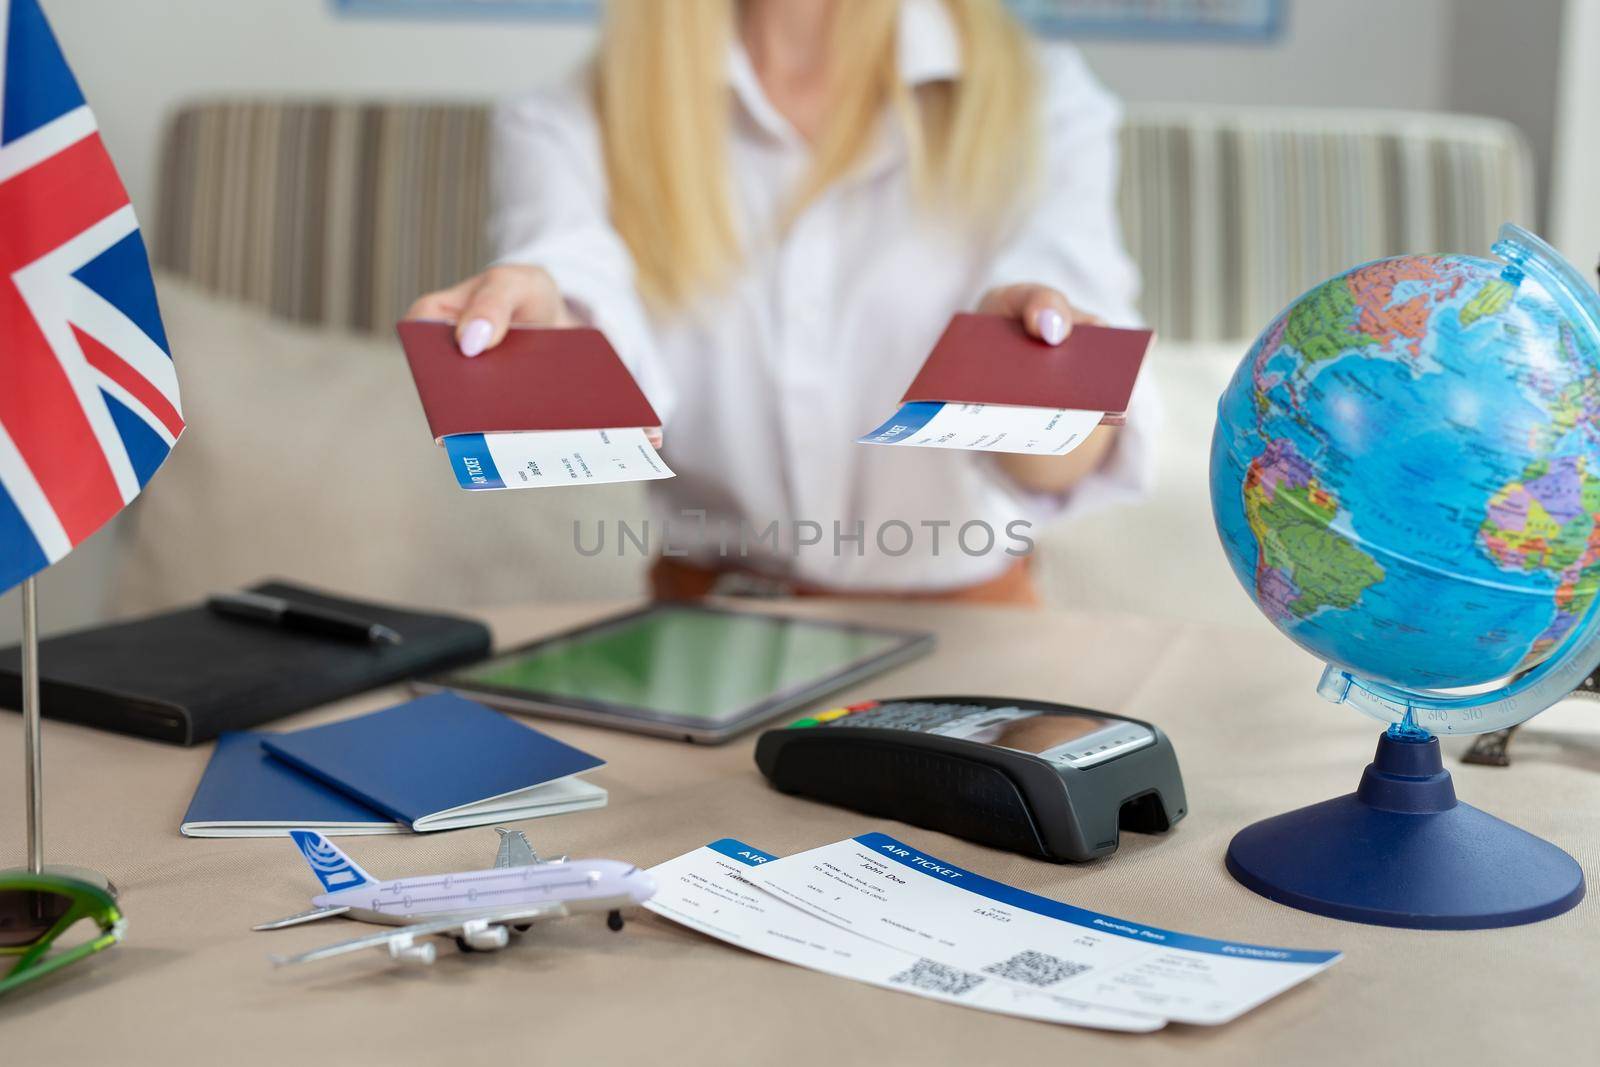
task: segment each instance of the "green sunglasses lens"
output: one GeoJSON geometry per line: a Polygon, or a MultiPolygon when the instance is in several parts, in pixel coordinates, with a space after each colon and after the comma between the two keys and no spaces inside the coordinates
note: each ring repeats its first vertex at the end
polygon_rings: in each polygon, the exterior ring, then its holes
{"type": "Polygon", "coordinates": [[[11,956],[16,962],[8,969],[0,967],[0,995],[8,992],[112,946],[121,940],[124,926],[122,916],[107,888],[70,877],[49,873],[8,872],[0,876],[0,965],[11,956]],[[97,936],[65,949],[52,952],[59,935],[86,919],[101,927],[97,936]]]}
{"type": "Polygon", "coordinates": [[[0,888],[0,949],[19,948],[31,945],[50,932],[74,906],[74,898],[64,893],[49,890],[28,888],[0,888]]]}

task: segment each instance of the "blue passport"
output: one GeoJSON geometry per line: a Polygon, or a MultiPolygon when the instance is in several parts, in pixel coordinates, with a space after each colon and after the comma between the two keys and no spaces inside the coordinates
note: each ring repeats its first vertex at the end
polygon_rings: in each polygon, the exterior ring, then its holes
{"type": "Polygon", "coordinates": [[[450,692],[441,692],[353,719],[288,733],[263,735],[262,747],[297,770],[418,832],[489,824],[598,807],[607,803],[606,790],[574,776],[601,766],[605,762],[490,708],[450,692]]]}
{"type": "Polygon", "coordinates": [[[219,735],[210,761],[179,829],[189,837],[247,837],[285,835],[290,828],[315,829],[329,836],[403,832],[408,827],[305,774],[265,752],[260,742],[267,734],[255,732],[232,732],[219,735]]]}

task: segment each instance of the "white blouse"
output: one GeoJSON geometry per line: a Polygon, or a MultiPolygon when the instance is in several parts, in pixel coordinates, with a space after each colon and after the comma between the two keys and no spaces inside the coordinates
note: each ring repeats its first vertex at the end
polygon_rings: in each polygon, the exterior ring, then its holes
{"type": "MultiPolygon", "coordinates": [[[[664,457],[678,477],[649,483],[656,538],[668,523],[671,552],[694,562],[729,565],[841,590],[886,591],[951,589],[995,577],[1038,535],[1030,523],[1144,493],[1151,479],[1156,400],[1142,381],[1113,450],[1099,469],[1059,500],[1026,494],[984,454],[855,443],[889,415],[954,311],[968,310],[993,286],[1032,281],[1060,289],[1074,305],[1118,325],[1136,325],[1137,272],[1121,244],[1116,210],[1118,106],[1069,46],[1042,46],[1041,194],[1014,230],[985,247],[927,218],[914,199],[905,144],[891,121],[862,164],[812,202],[786,230],[779,223],[810,162],[808,145],[764,95],[746,52],[735,44],[727,70],[735,106],[730,147],[734,219],[747,240],[747,258],[728,288],[669,313],[649,309],[636,293],[631,255],[608,221],[605,177],[594,115],[584,85],[577,82],[504,105],[497,114],[491,234],[500,261],[545,267],[580,312],[605,332],[664,418],[664,457]]],[[[940,0],[902,0],[899,67],[908,85],[961,77],[959,40],[940,0]]]]}

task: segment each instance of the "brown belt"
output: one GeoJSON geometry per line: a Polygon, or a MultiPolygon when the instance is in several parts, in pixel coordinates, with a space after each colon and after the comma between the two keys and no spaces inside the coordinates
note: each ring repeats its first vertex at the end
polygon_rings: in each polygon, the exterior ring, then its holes
{"type": "Polygon", "coordinates": [[[1038,606],[1042,603],[1032,575],[1031,556],[1017,560],[999,575],[983,582],[944,590],[911,592],[889,591],[840,590],[798,582],[760,578],[732,569],[722,569],[689,563],[677,558],[657,557],[650,570],[649,577],[653,597],[660,600],[694,600],[725,592],[737,592],[741,583],[750,588],[759,581],[763,592],[803,597],[828,596],[855,599],[889,599],[1038,606]]]}

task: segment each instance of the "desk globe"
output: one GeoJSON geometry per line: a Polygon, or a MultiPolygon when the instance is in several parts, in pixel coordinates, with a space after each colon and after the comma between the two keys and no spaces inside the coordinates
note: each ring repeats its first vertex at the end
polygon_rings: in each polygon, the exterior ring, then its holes
{"type": "Polygon", "coordinates": [[[1358,266],[1312,288],[1276,317],[1251,348],[1220,399],[1211,455],[1211,494],[1216,525],[1229,563],[1257,606],[1288,638],[1327,663],[1318,692],[1390,724],[1355,793],[1253,824],[1233,838],[1226,863],[1237,881],[1271,899],[1319,914],[1382,925],[1463,929],[1512,925],[1560,914],[1583,898],[1583,872],[1565,851],[1456,799],[1435,734],[1477,734],[1522,722],[1570,693],[1600,660],[1600,296],[1539,237],[1507,224],[1492,249],[1498,260],[1448,254],[1398,256],[1358,266]]]}

